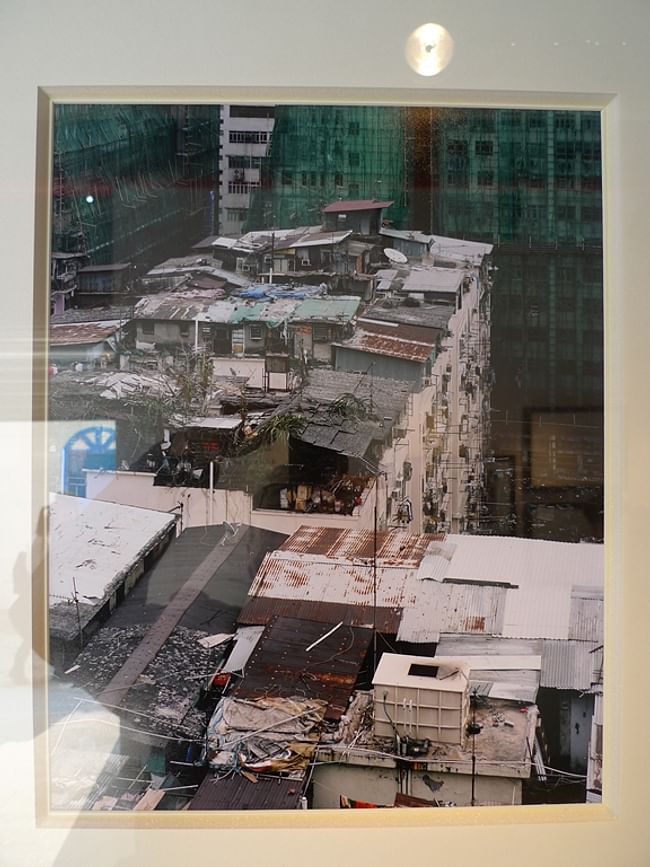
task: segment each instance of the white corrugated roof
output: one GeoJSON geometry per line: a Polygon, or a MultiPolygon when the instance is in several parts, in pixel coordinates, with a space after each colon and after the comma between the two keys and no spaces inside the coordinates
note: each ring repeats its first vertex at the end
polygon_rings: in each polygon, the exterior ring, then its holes
{"type": "Polygon", "coordinates": [[[567,543],[506,537],[487,537],[463,535],[451,535],[446,538],[458,545],[447,574],[448,578],[509,583],[518,588],[507,593],[502,636],[517,638],[569,638],[570,631],[573,588],[577,585],[602,589],[604,582],[604,550],[602,545],[567,543]]]}
{"type": "Polygon", "coordinates": [[[407,292],[411,291],[424,292],[429,291],[455,293],[458,289],[465,275],[464,271],[460,269],[439,267],[413,268],[404,282],[403,291],[407,292]]]}
{"type": "Polygon", "coordinates": [[[51,605],[74,599],[75,585],[80,601],[92,604],[99,603],[114,580],[129,570],[151,546],[155,539],[167,528],[175,523],[174,517],[165,512],[52,493],[50,497],[49,516],[49,561],[48,590],[51,605]]]}

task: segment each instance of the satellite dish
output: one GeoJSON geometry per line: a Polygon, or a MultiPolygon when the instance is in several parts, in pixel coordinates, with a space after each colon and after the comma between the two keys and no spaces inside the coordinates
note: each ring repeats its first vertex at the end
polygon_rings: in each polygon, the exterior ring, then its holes
{"type": "Polygon", "coordinates": [[[399,251],[395,249],[391,248],[384,248],[384,254],[391,262],[403,264],[408,262],[406,255],[399,251]]]}

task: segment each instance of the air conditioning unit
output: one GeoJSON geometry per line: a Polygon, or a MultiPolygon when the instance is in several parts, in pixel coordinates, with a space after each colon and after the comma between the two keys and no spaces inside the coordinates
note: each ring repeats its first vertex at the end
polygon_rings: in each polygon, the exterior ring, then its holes
{"type": "Polygon", "coordinates": [[[310,259],[306,258],[301,258],[300,262],[301,266],[306,267],[310,267],[311,263],[310,259]]]}
{"type": "Polygon", "coordinates": [[[239,269],[243,272],[250,272],[251,270],[251,266],[248,264],[245,263],[241,265],[241,269],[239,269]]]}
{"type": "Polygon", "coordinates": [[[407,433],[406,429],[402,428],[394,428],[393,432],[394,438],[398,439],[402,439],[406,437],[406,433],[407,433]]]}
{"type": "Polygon", "coordinates": [[[392,500],[396,501],[402,498],[402,491],[401,486],[396,486],[398,487],[393,488],[390,495],[392,500]]]}
{"type": "Polygon", "coordinates": [[[426,376],[423,378],[423,382],[424,386],[430,386],[432,383],[432,379],[430,376],[426,376]]]}

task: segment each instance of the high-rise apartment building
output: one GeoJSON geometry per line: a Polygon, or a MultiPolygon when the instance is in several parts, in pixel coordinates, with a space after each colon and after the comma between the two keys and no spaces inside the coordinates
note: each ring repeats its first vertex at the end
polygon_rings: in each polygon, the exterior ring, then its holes
{"type": "Polygon", "coordinates": [[[56,253],[82,253],[94,265],[122,261],[149,266],[169,256],[182,254],[202,234],[214,231],[218,176],[219,106],[210,105],[154,105],[58,104],[54,110],[52,251],[56,253]]]}
{"type": "Polygon", "coordinates": [[[219,146],[219,170],[220,174],[219,195],[219,213],[218,230],[223,235],[235,235],[243,232],[248,219],[252,198],[261,185],[262,168],[266,161],[272,138],[274,123],[274,106],[236,105],[222,105],[221,110],[219,146]]]}
{"type": "Polygon", "coordinates": [[[255,198],[249,228],[284,227],[320,224],[322,207],[338,199],[346,200],[371,199],[395,201],[385,215],[392,223],[402,225],[408,212],[407,184],[404,136],[403,110],[399,108],[372,106],[284,106],[276,108],[273,142],[260,193],[255,198]]]}

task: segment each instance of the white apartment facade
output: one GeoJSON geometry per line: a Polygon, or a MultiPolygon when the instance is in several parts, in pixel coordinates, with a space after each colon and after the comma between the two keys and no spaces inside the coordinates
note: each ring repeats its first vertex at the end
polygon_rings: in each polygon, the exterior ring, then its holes
{"type": "Polygon", "coordinates": [[[242,233],[255,191],[260,187],[262,165],[268,154],[274,125],[273,106],[233,105],[222,105],[221,111],[219,173],[220,177],[219,202],[219,221],[218,232],[222,235],[237,235],[242,233]]]}

